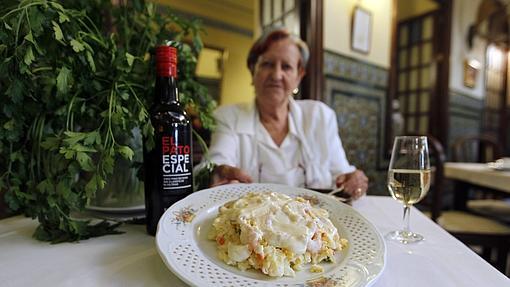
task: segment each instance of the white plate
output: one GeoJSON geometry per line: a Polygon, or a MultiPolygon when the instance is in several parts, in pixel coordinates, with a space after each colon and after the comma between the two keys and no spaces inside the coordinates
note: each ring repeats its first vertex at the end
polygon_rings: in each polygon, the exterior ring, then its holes
{"type": "Polygon", "coordinates": [[[497,162],[491,162],[487,163],[488,167],[494,170],[499,171],[510,171],[510,166],[506,165],[505,165],[501,162],[495,161],[497,162]]]}
{"type": "Polygon", "coordinates": [[[193,286],[298,286],[367,286],[372,284],[382,272],[385,264],[385,243],[381,236],[371,223],[350,206],[340,203],[335,199],[327,195],[305,189],[273,184],[234,184],[216,187],[194,193],[173,205],[164,213],[159,222],[156,237],[156,244],[160,255],[169,269],[185,282],[193,286]],[[250,191],[254,192],[271,191],[281,192],[290,196],[303,196],[308,199],[314,204],[329,211],[331,220],[338,229],[341,236],[348,239],[349,243],[348,247],[339,254],[340,259],[335,263],[322,263],[324,273],[311,273],[306,269],[297,272],[295,277],[272,278],[255,270],[242,271],[226,264],[216,257],[216,242],[207,239],[207,234],[218,212],[218,208],[226,202],[236,199],[250,191]]]}

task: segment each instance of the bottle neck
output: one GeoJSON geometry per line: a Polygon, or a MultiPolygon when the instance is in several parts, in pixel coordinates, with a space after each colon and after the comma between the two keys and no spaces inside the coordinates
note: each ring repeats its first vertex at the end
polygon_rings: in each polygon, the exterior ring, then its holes
{"type": "Polygon", "coordinates": [[[177,86],[177,82],[175,77],[169,76],[157,76],[155,86],[155,99],[156,103],[168,104],[173,103],[179,103],[179,95],[177,86]]]}

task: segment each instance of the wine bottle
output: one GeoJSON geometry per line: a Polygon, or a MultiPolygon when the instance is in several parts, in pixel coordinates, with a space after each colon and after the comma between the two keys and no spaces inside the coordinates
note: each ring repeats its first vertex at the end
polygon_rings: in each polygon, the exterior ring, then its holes
{"type": "Polygon", "coordinates": [[[190,120],[179,101],[179,94],[177,86],[177,49],[171,46],[163,45],[155,48],[156,64],[156,78],[154,102],[150,110],[150,118],[154,131],[153,139],[154,147],[149,150],[146,138],[144,142],[144,178],[147,232],[152,235],[156,234],[157,224],[164,211],[174,203],[193,192],[192,159],[192,133],[190,120]]]}

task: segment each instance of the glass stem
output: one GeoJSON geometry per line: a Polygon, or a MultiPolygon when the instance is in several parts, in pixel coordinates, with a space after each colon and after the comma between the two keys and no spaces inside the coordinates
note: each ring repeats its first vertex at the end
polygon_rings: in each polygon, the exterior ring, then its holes
{"type": "Polygon", "coordinates": [[[410,231],[410,205],[406,205],[404,206],[403,221],[404,225],[403,227],[403,231],[407,233],[411,232],[410,231]]]}

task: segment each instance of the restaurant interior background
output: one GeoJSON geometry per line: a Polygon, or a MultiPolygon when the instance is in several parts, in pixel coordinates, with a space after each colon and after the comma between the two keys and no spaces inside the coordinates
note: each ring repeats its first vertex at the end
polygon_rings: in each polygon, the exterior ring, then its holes
{"type": "MultiPolygon", "coordinates": [[[[206,49],[200,56],[197,73],[221,105],[252,101],[254,96],[250,75],[245,65],[246,56],[251,45],[265,27],[273,25],[282,25],[299,35],[311,47],[311,58],[297,98],[322,100],[336,111],[340,135],[349,161],[365,172],[370,180],[369,195],[389,195],[387,188],[387,172],[394,135],[417,134],[434,136],[443,147],[447,161],[453,161],[453,146],[459,139],[469,136],[490,136],[502,145],[504,155],[510,155],[510,96],[507,92],[508,76],[509,11],[510,0],[387,0],[228,0],[210,1],[202,0],[157,0],[164,6],[183,16],[202,19],[206,32],[203,38],[206,49]]],[[[445,209],[455,208],[454,181],[440,179],[441,187],[428,198],[425,208],[434,214],[439,208],[437,202],[445,209]],[[437,193],[441,199],[430,201],[437,193]]],[[[504,271],[507,238],[499,240],[501,256],[494,260],[494,254],[484,247],[478,253],[504,271]]],[[[476,238],[471,246],[475,251],[481,238],[476,238]]]]}
{"type": "Polygon", "coordinates": [[[300,35],[310,45],[312,56],[299,97],[322,100],[336,110],[341,137],[349,160],[367,173],[371,181],[370,194],[387,195],[386,174],[393,136],[399,134],[429,134],[435,136],[444,146],[447,156],[451,158],[451,146],[458,137],[469,135],[491,134],[505,146],[505,155],[510,151],[509,112],[510,98],[507,94],[508,21],[507,8],[509,1],[481,0],[341,0],[319,0],[315,1],[289,0],[221,0],[217,1],[195,0],[157,0],[162,6],[186,17],[202,19],[206,33],[203,38],[206,48],[200,57],[197,73],[221,105],[253,100],[254,95],[249,72],[245,65],[245,59],[251,44],[263,28],[272,25],[283,25],[300,35]],[[368,38],[361,48],[352,46],[351,35],[353,16],[356,8],[368,17],[368,38]]]}
{"type": "MultiPolygon", "coordinates": [[[[283,25],[301,36],[311,48],[311,59],[298,98],[322,100],[337,112],[339,131],[349,161],[365,172],[370,180],[369,195],[389,195],[386,184],[390,150],[394,136],[400,134],[429,134],[437,138],[444,146],[447,157],[451,160],[453,143],[460,136],[490,134],[504,146],[504,154],[510,155],[510,98],[508,91],[509,0],[279,0],[156,0],[162,13],[169,10],[183,17],[201,19],[206,32],[202,36],[205,47],[200,56],[197,72],[200,80],[221,105],[253,101],[254,95],[250,74],[246,66],[246,57],[253,41],[267,25],[283,25]],[[352,39],[355,12],[362,17],[360,43],[352,39]]],[[[451,187],[446,187],[446,194],[451,193],[451,187]]]]}
{"type": "Polygon", "coordinates": [[[505,146],[505,154],[510,154],[509,96],[507,92],[508,24],[507,8],[510,0],[310,0],[154,0],[162,13],[170,11],[183,17],[202,20],[204,31],[202,37],[205,47],[200,56],[196,74],[220,105],[253,101],[254,95],[250,74],[246,66],[246,58],[249,48],[265,26],[284,25],[304,39],[311,49],[311,58],[298,97],[322,100],[337,112],[341,138],[349,160],[368,175],[370,182],[369,194],[387,195],[386,178],[390,150],[394,134],[432,134],[442,143],[449,159],[453,142],[460,136],[490,134],[505,146]],[[367,33],[359,48],[351,41],[354,11],[361,12],[368,22],[362,27],[367,33]]]}

